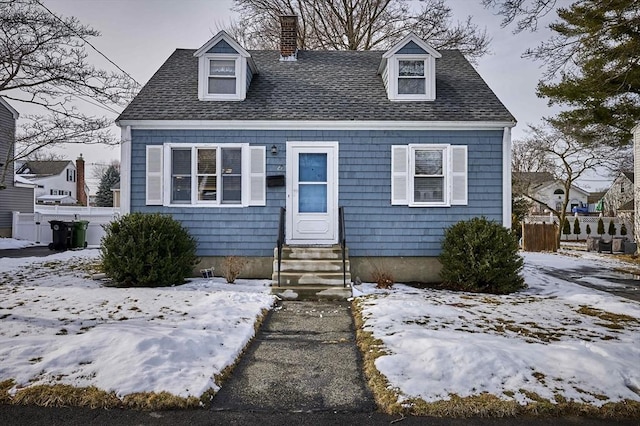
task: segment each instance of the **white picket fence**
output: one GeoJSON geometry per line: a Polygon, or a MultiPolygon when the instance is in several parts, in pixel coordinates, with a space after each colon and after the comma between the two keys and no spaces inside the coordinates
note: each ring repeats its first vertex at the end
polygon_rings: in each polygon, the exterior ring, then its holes
{"type": "MultiPolygon", "coordinates": [[[[616,238],[621,236],[620,232],[622,223],[624,223],[627,230],[627,234],[626,236],[629,240],[633,240],[633,224],[627,221],[617,217],[602,217],[605,232],[604,236],[608,236],[609,223],[613,221],[616,228],[616,238]]],[[[577,239],[584,240],[588,237],[586,230],[587,225],[589,225],[591,230],[591,236],[598,236],[597,231],[597,225],[600,218],[599,216],[579,216],[578,217],[581,232],[577,237],[577,239]]],[[[523,219],[525,223],[554,223],[558,224],[559,221],[557,217],[553,215],[537,215],[535,216],[527,216],[523,219]]],[[[571,230],[571,234],[567,235],[562,234],[562,240],[576,240],[576,236],[573,232],[575,216],[573,215],[568,215],[567,218],[569,222],[571,230]]]]}
{"type": "Polygon", "coordinates": [[[53,234],[49,221],[58,220],[70,222],[81,220],[85,220],[89,222],[86,232],[86,239],[88,246],[99,246],[104,233],[102,225],[110,222],[117,218],[120,214],[118,208],[61,206],[47,206],[37,205],[34,213],[27,213],[13,212],[13,217],[12,232],[13,238],[35,242],[41,244],[47,244],[51,242],[53,234]]]}

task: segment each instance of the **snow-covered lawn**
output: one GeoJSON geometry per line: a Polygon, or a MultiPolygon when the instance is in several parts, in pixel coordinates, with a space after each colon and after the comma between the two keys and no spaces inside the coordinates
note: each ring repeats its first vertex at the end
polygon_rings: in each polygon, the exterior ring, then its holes
{"type": "Polygon", "coordinates": [[[449,399],[453,395],[464,397],[489,393],[505,400],[514,400],[524,405],[539,397],[553,401],[571,401],[600,406],[606,403],[627,400],[640,401],[640,303],[550,277],[542,272],[542,268],[553,267],[577,270],[583,267],[613,268],[613,261],[596,255],[573,257],[557,254],[525,253],[524,275],[529,288],[517,294],[501,296],[418,289],[398,284],[390,291],[374,290],[373,285],[365,284],[361,289],[365,294],[360,300],[365,329],[382,341],[386,354],[376,359],[375,366],[400,393],[402,399],[419,398],[427,402],[449,399]]]}
{"type": "MultiPolygon", "coordinates": [[[[579,270],[584,267],[607,269],[624,266],[607,257],[585,253],[579,256],[527,253],[524,273],[529,289],[513,295],[500,296],[417,289],[397,283],[391,291],[375,290],[372,284],[363,284],[357,302],[362,308],[365,329],[382,341],[385,353],[374,364],[404,399],[420,398],[428,402],[488,393],[508,401],[526,403],[538,397],[554,401],[571,400],[596,405],[623,400],[640,401],[640,303],[557,279],[543,272],[547,269],[579,270]]],[[[234,286],[219,280],[192,279],[189,284],[168,288],[112,288],[90,278],[91,265],[99,258],[98,249],[58,253],[42,258],[0,258],[0,382],[12,378],[16,384],[12,393],[22,387],[43,384],[68,384],[78,387],[94,386],[122,397],[135,392],[167,392],[181,397],[200,396],[209,389],[219,390],[214,377],[234,362],[254,333],[254,323],[263,310],[274,306],[267,281],[239,280],[234,286]]]]}
{"type": "Polygon", "coordinates": [[[36,244],[30,241],[19,240],[12,238],[4,238],[0,237],[0,250],[7,249],[17,249],[32,246],[36,244]]]}
{"type": "Polygon", "coordinates": [[[219,390],[214,377],[234,362],[254,333],[254,324],[264,309],[270,309],[274,301],[266,281],[238,281],[233,286],[218,278],[212,280],[194,279],[188,284],[167,288],[111,288],[89,278],[90,265],[99,257],[99,250],[67,251],[42,258],[0,258],[0,382],[13,378],[18,387],[42,384],[69,384],[79,387],[94,386],[121,396],[136,392],[168,392],[181,397],[200,396],[209,389],[219,390]]]}

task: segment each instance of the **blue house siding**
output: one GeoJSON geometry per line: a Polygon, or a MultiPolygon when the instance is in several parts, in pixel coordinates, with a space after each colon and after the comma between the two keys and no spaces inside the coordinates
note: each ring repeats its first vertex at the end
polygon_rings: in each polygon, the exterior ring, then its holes
{"type": "Polygon", "coordinates": [[[461,220],[481,215],[502,223],[502,131],[314,131],[264,131],[242,130],[226,131],[204,130],[133,130],[132,131],[132,162],[131,211],[170,213],[183,223],[199,241],[199,256],[219,256],[234,255],[272,257],[276,238],[279,207],[285,206],[285,187],[267,187],[267,205],[263,207],[226,207],[222,208],[145,206],[145,146],[167,143],[247,143],[267,146],[267,175],[283,174],[286,169],[285,158],[286,141],[337,141],[339,145],[339,204],[345,207],[346,236],[351,256],[438,256],[445,228],[461,220]],[[412,143],[468,145],[468,206],[422,208],[391,205],[391,146],[412,143]],[[278,148],[279,155],[273,156],[268,152],[274,143],[278,148]]]}

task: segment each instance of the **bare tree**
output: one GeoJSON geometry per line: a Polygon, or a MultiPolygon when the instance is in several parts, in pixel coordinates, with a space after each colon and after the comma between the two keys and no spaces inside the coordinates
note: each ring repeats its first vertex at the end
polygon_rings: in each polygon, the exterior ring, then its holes
{"type": "Polygon", "coordinates": [[[421,0],[419,8],[415,3],[404,0],[236,0],[234,9],[240,14],[240,19],[230,25],[227,31],[249,49],[277,49],[279,45],[280,26],[279,15],[297,15],[299,19],[298,47],[302,49],[315,50],[371,50],[388,48],[412,31],[438,49],[458,49],[472,61],[487,53],[490,40],[485,30],[475,25],[470,16],[463,22],[453,22],[451,9],[444,0],[421,0]]]}
{"type": "Polygon", "coordinates": [[[93,168],[91,173],[91,177],[97,180],[101,180],[109,168],[112,167],[119,172],[120,170],[120,160],[113,160],[108,163],[98,163],[92,164],[93,168]]]}
{"type": "Polygon", "coordinates": [[[554,11],[557,0],[482,0],[482,4],[486,7],[496,9],[498,14],[503,16],[502,26],[505,27],[515,22],[515,31],[518,32],[525,30],[537,30],[540,18],[545,16],[554,11]]]}
{"type": "Polygon", "coordinates": [[[116,107],[126,105],[140,85],[123,71],[111,72],[94,67],[87,62],[87,49],[92,46],[89,39],[100,35],[98,31],[82,24],[75,18],[58,16],[37,0],[0,0],[0,96],[11,101],[20,110],[20,104],[43,113],[21,115],[22,123],[16,137],[16,145],[9,148],[10,157],[1,161],[4,165],[0,172],[0,189],[16,160],[31,157],[39,150],[62,143],[113,144],[119,142],[108,129],[113,123],[113,119],[88,115],[80,111],[75,104],[78,100],[85,100],[116,115],[116,107]]]}
{"type": "MultiPolygon", "coordinates": [[[[603,169],[614,170],[624,154],[622,149],[604,144],[586,147],[573,136],[575,129],[565,127],[553,126],[547,120],[547,125],[543,127],[530,126],[529,134],[525,139],[514,142],[512,166],[513,174],[513,197],[522,197],[544,206],[558,218],[560,225],[564,223],[566,212],[570,199],[570,191],[576,180],[583,176],[588,172],[603,169]],[[537,183],[530,172],[545,173],[548,179],[558,182],[562,185],[564,194],[559,207],[550,205],[536,193],[537,183]]],[[[559,229],[558,242],[561,236],[561,229],[559,229]]]]}

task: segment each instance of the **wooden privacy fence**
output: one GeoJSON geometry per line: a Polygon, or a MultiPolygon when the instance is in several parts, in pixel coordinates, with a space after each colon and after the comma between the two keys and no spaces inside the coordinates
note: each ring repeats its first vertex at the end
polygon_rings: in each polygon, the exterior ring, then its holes
{"type": "Polygon", "coordinates": [[[556,224],[536,223],[522,223],[522,247],[524,251],[538,252],[543,251],[549,251],[556,252],[558,249],[557,237],[558,227],[556,224]]]}

